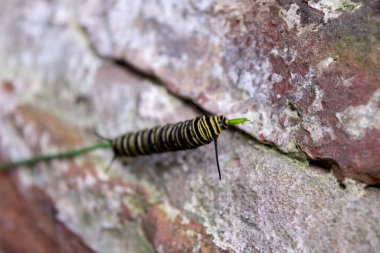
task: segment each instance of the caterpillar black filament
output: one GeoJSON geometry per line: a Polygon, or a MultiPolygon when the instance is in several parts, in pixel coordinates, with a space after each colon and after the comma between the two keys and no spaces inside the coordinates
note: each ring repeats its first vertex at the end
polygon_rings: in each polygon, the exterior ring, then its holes
{"type": "Polygon", "coordinates": [[[226,117],[222,115],[218,116],[206,116],[206,115],[182,122],[160,126],[150,129],[141,130],[137,132],[133,132],[127,133],[116,138],[111,141],[115,156],[129,156],[146,155],[163,152],[190,149],[198,147],[209,143],[213,141],[215,142],[217,165],[220,179],[221,178],[217,149],[217,138],[221,132],[227,128],[228,126],[226,117]]]}

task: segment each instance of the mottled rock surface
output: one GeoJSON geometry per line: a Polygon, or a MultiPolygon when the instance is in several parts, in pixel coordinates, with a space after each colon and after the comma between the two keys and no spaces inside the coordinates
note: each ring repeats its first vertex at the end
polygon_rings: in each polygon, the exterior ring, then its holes
{"type": "Polygon", "coordinates": [[[218,181],[213,144],[193,150],[142,157],[115,162],[109,172],[107,167],[112,155],[112,151],[100,151],[78,158],[41,164],[25,169],[0,174],[1,187],[0,204],[0,251],[12,252],[131,252],[376,252],[380,247],[380,193],[378,188],[366,188],[366,184],[378,184],[380,180],[380,71],[380,5],[378,1],[210,1],[51,1],[5,0],[0,2],[0,37],[0,75],[0,161],[23,158],[31,155],[78,147],[99,141],[92,133],[94,127],[102,135],[112,137],[125,132],[188,119],[198,115],[195,109],[180,98],[190,98],[209,112],[250,118],[251,122],[241,126],[242,131],[232,129],[222,134],[219,140],[219,155],[222,171],[222,181],[218,181]]]}
{"type": "Polygon", "coordinates": [[[172,92],[190,98],[214,113],[243,115],[253,120],[241,128],[262,142],[271,143],[283,151],[299,157],[305,156],[333,168],[339,177],[350,177],[366,183],[380,183],[380,116],[379,112],[380,90],[380,1],[352,2],[348,0],[320,1],[221,1],[205,0],[201,1],[121,1],[88,1],[80,7],[84,10],[79,19],[93,46],[100,55],[124,61],[159,77],[172,92]]]}

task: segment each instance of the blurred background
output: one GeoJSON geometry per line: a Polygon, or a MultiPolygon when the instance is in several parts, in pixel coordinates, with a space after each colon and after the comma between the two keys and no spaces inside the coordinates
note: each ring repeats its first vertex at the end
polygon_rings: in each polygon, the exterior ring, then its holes
{"type": "Polygon", "coordinates": [[[179,0],[175,1],[99,0],[76,1],[34,0],[0,0],[0,162],[91,145],[100,141],[93,132],[112,138],[124,133],[189,119],[200,115],[190,101],[212,114],[222,114],[228,117],[247,117],[251,121],[223,132],[218,140],[222,181],[218,179],[213,144],[195,149],[116,161],[107,172],[107,167],[113,155],[109,149],[71,159],[42,163],[32,167],[0,172],[0,252],[318,252],[376,252],[380,247],[380,110],[380,2],[350,0],[280,1],[179,0]]]}

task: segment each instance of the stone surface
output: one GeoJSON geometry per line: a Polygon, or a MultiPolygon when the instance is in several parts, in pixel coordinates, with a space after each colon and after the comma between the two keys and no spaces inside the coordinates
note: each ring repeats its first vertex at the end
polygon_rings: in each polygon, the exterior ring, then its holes
{"type": "Polygon", "coordinates": [[[78,236],[67,230],[67,228],[57,220],[54,217],[56,213],[51,202],[44,192],[37,188],[33,187],[29,189],[30,193],[24,194],[24,199],[12,183],[11,175],[3,173],[0,176],[0,206],[1,210],[0,221],[0,248],[2,252],[26,252],[47,253],[51,252],[74,253],[88,253],[92,252],[81,240],[78,236]]]}
{"type": "Polygon", "coordinates": [[[0,160],[18,159],[32,155],[77,147],[99,141],[92,133],[94,127],[102,136],[112,137],[121,133],[192,118],[198,114],[192,107],[177,97],[189,97],[211,112],[247,116],[254,121],[242,128],[246,134],[233,128],[222,134],[219,140],[219,155],[222,171],[222,181],[218,180],[213,147],[209,145],[198,149],[116,161],[107,172],[112,151],[101,151],[78,158],[51,162],[12,172],[12,179],[4,174],[0,175],[2,194],[0,205],[5,212],[0,215],[0,219],[15,225],[16,233],[10,233],[5,223],[1,224],[0,251],[35,249],[39,252],[75,241],[65,252],[245,252],[376,252],[380,245],[380,190],[347,178],[342,185],[331,172],[321,167],[333,168],[339,177],[349,177],[368,183],[378,183],[378,137],[379,75],[376,70],[378,66],[378,12],[376,2],[324,1],[266,2],[198,1],[145,2],[121,1],[42,1],[9,0],[0,2],[0,33],[7,40],[0,40],[0,160]],[[28,238],[19,246],[15,240],[17,230],[28,238]],[[41,207],[49,216],[49,222],[40,217],[41,207]],[[51,232],[54,225],[62,230],[55,234],[51,232]],[[38,216],[42,221],[32,226],[38,216]],[[173,93],[168,93],[161,83],[173,93]]]}
{"type": "Polygon", "coordinates": [[[146,72],[158,76],[169,89],[175,93],[192,99],[213,113],[250,117],[253,122],[240,127],[260,141],[273,144],[283,151],[299,158],[307,157],[328,168],[332,168],[339,178],[349,177],[367,183],[380,183],[380,120],[379,107],[380,77],[380,6],[378,1],[354,1],[346,0],[322,1],[217,1],[212,0],[196,1],[122,1],[88,1],[78,6],[84,10],[79,17],[80,23],[87,33],[92,45],[101,56],[124,61],[146,72]]]}

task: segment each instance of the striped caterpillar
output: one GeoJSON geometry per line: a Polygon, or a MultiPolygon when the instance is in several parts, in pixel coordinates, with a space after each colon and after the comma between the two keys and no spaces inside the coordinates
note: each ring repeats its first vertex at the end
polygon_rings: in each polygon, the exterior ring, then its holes
{"type": "Polygon", "coordinates": [[[42,161],[48,161],[54,159],[60,159],[77,156],[83,154],[91,152],[97,149],[107,149],[112,148],[114,152],[114,158],[121,157],[128,157],[173,151],[191,149],[207,144],[214,141],[217,166],[220,180],[221,175],[218,157],[217,139],[220,133],[229,126],[243,123],[249,120],[245,118],[237,118],[228,120],[224,115],[212,116],[204,115],[193,119],[182,122],[160,126],[150,129],[141,130],[136,132],[129,132],[113,139],[109,139],[99,136],[107,141],[78,149],[73,149],[66,151],[56,153],[37,155],[25,160],[16,161],[12,161],[4,164],[0,164],[0,170],[4,170],[24,165],[29,166],[42,161]]]}
{"type": "Polygon", "coordinates": [[[228,127],[226,118],[223,116],[203,116],[182,122],[160,126],[150,129],[141,130],[137,132],[127,133],[111,140],[112,146],[116,156],[126,156],[147,155],[155,153],[160,153],[170,151],[184,150],[198,147],[209,143],[216,139],[221,132],[228,127]]]}
{"type": "Polygon", "coordinates": [[[221,132],[228,127],[226,116],[221,115],[219,116],[203,116],[182,122],[160,126],[150,129],[141,130],[137,132],[127,133],[109,141],[111,141],[115,156],[128,156],[147,155],[155,153],[158,153],[196,148],[214,141],[215,144],[216,158],[219,177],[221,180],[221,175],[218,158],[217,145],[217,138],[221,132]]]}

